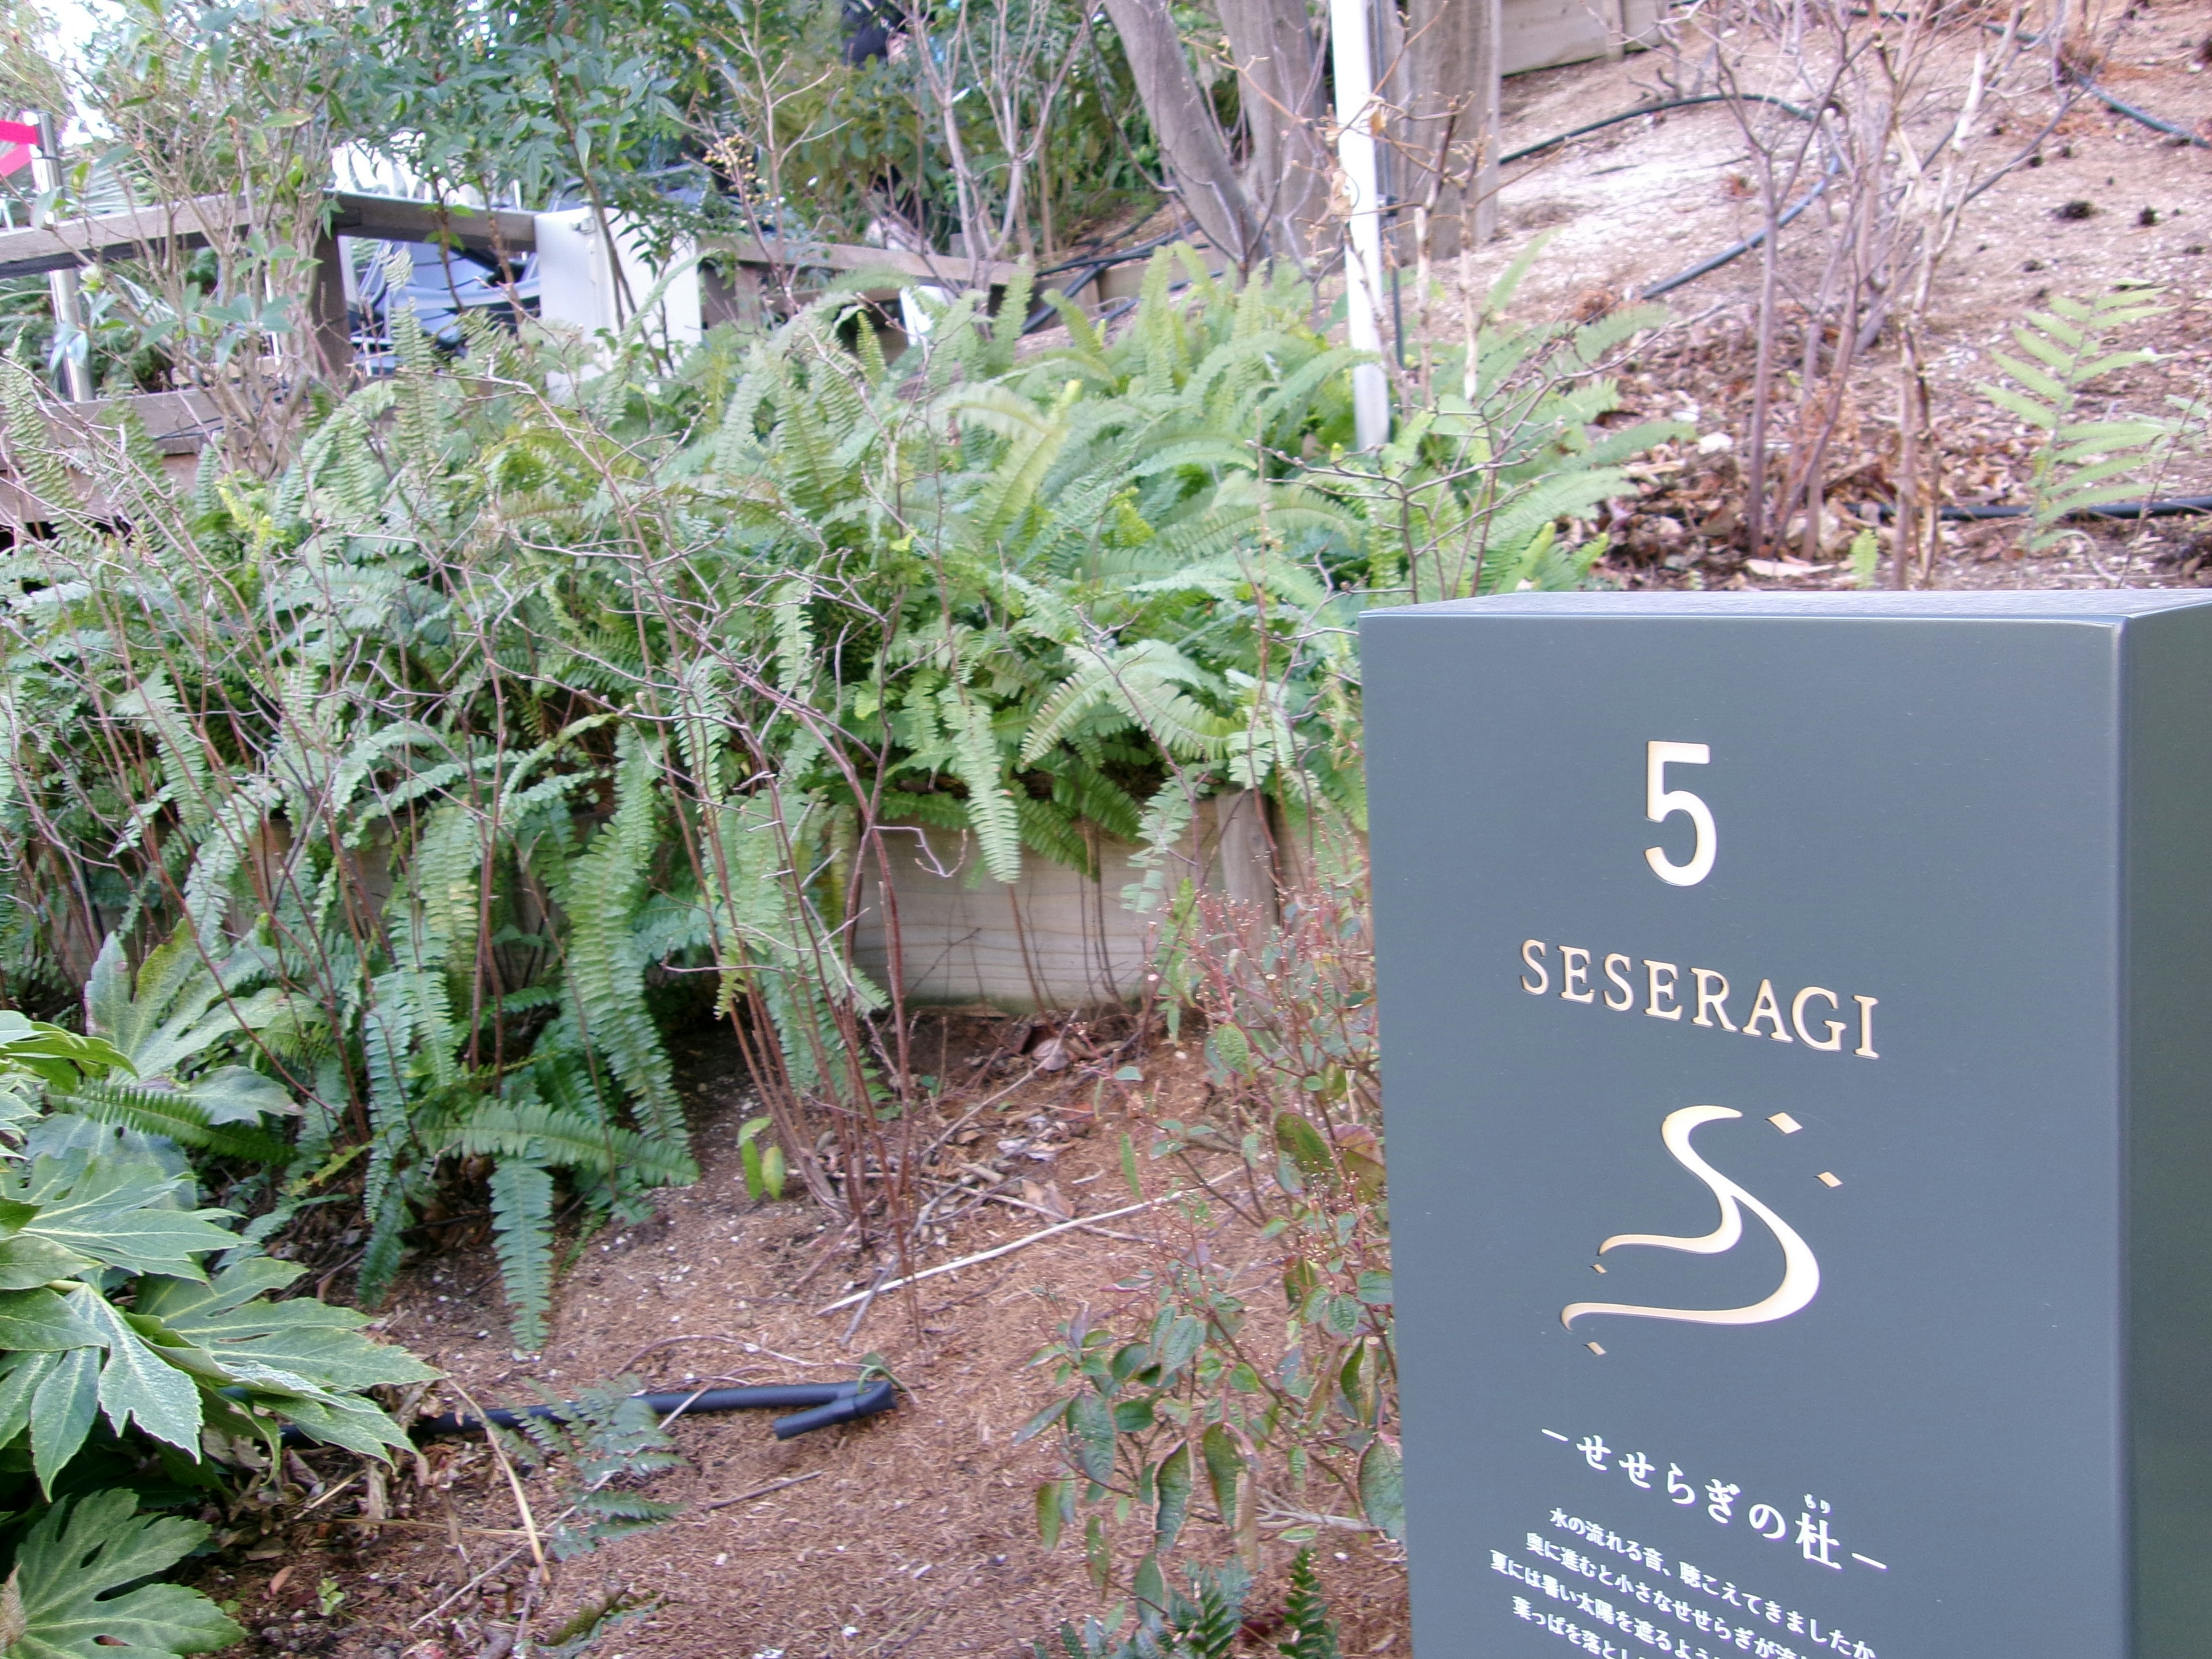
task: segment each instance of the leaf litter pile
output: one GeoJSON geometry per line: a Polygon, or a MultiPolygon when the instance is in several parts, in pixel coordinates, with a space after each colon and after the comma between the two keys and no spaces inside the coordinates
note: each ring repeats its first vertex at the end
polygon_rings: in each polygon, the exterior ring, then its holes
{"type": "MultiPolygon", "coordinates": [[[[553,1598],[530,1610],[532,1648],[615,1659],[888,1659],[888,1656],[1024,1655],[1061,1622],[1101,1611],[1077,1543],[1041,1547],[1032,1493],[1062,1469],[1050,1435],[1017,1446],[1012,1433],[1053,1395],[1049,1375],[1027,1362],[1079,1309],[1116,1306],[1149,1220],[1143,1212],[1065,1231],[1024,1249],[825,1316],[817,1310],[866,1289],[849,1246],[811,1202],[748,1199],[738,1141],[750,1095],[733,1042],[709,1032],[692,1036],[685,1091],[703,1174],[696,1187],[659,1193],[652,1221],[593,1237],[561,1279],[545,1351],[524,1358],[511,1352],[486,1216],[429,1231],[380,1326],[449,1376],[414,1406],[423,1414],[568,1399],[623,1376],[654,1391],[853,1378],[872,1355],[903,1389],[896,1411],[778,1443],[769,1411],[677,1419],[667,1426],[675,1460],[642,1481],[622,1474],[604,1487],[681,1512],[561,1561],[556,1527],[623,1528],[574,1502],[589,1480],[584,1457],[503,1468],[481,1434],[428,1440],[386,1478],[365,1482],[357,1459],[287,1454],[283,1502],[231,1516],[197,1586],[232,1607],[253,1659],[506,1659],[533,1561],[516,1488],[553,1564],[553,1598]]],[[[1131,1203],[1117,1150],[1123,1131],[1144,1146],[1149,1119],[1193,1113],[1206,1091],[1202,1060],[1157,1043],[1142,1056],[1142,1085],[1111,1080],[1133,1047],[1091,1027],[969,1015],[931,1021],[918,1045],[962,1085],[938,1104],[948,1127],[980,1101],[999,1097],[939,1154],[936,1174],[1000,1195],[952,1229],[920,1266],[946,1262],[1131,1203]]],[[[1346,1655],[1407,1653],[1401,1554],[1377,1536],[1346,1530],[1318,1540],[1316,1563],[1346,1655]]],[[[1251,1650],[1267,1652],[1290,1587],[1267,1579],[1246,1602],[1251,1650]]]]}

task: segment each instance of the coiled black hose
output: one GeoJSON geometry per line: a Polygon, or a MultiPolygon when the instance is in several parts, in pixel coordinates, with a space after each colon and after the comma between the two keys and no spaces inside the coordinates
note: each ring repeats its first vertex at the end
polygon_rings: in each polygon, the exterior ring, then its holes
{"type": "MultiPolygon", "coordinates": [[[[744,1410],[804,1408],[776,1419],[771,1426],[776,1439],[786,1440],[812,1431],[856,1420],[894,1408],[897,1392],[890,1379],[879,1378],[866,1382],[746,1386],[696,1391],[657,1392],[633,1395],[659,1416],[680,1410],[686,1415],[744,1410]]],[[[543,1404],[517,1408],[491,1408],[487,1414],[494,1425],[513,1428],[527,1418],[565,1422],[580,1409],[573,1405],[543,1404]]],[[[417,1419],[411,1429],[416,1437],[429,1437],[482,1431],[483,1420],[463,1413],[417,1419]]]]}

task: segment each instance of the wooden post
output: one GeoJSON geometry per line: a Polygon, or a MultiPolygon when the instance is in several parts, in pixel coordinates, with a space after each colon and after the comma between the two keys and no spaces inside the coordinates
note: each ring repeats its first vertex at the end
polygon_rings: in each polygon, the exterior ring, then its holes
{"type": "MultiPolygon", "coordinates": [[[[1346,260],[1348,343],[1356,350],[1380,356],[1382,350],[1382,267],[1381,241],[1382,205],[1375,125],[1380,112],[1375,100],[1370,0],[1331,0],[1331,26],[1339,158],[1348,195],[1346,260]]],[[[1376,450],[1389,440],[1390,423],[1389,393],[1384,369],[1377,362],[1360,364],[1352,371],[1357,444],[1361,450],[1376,450]]]]}
{"type": "Polygon", "coordinates": [[[344,257],[338,237],[326,230],[318,236],[315,248],[314,270],[308,298],[309,355],[316,373],[338,386],[349,381],[355,367],[344,257]]]}

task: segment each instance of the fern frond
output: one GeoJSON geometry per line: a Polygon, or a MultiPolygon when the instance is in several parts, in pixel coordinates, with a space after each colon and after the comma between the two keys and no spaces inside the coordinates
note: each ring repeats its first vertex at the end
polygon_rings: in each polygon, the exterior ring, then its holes
{"type": "Polygon", "coordinates": [[[86,1079],[67,1091],[55,1093],[51,1103],[57,1108],[100,1121],[126,1125],[147,1133],[164,1136],[179,1145],[217,1156],[278,1166],[289,1162],[289,1150],[281,1139],[248,1124],[211,1122],[208,1112],[181,1091],[142,1086],[102,1079],[86,1079]]]}
{"type": "Polygon", "coordinates": [[[495,1239],[516,1349],[534,1353],[544,1347],[552,1286],[552,1177],[543,1166],[510,1157],[499,1161],[489,1180],[495,1239]]]}
{"type": "Polygon", "coordinates": [[[561,895],[572,928],[567,954],[568,983],[580,1027],[588,1042],[607,1056],[617,1077],[638,1100],[641,1119],[652,1133],[689,1166],[688,1134],[669,1060],[643,996],[643,964],[633,945],[630,926],[657,846],[656,757],[646,743],[626,727],[618,743],[615,813],[565,872],[561,895]]]}
{"type": "Polygon", "coordinates": [[[963,687],[948,686],[938,698],[941,716],[953,739],[954,771],[967,788],[965,808],[969,825],[975,832],[986,868],[996,880],[1011,884],[1018,878],[1020,867],[1020,824],[1018,809],[1005,779],[1003,764],[988,707],[963,687]]]}
{"type": "Polygon", "coordinates": [[[689,1159],[638,1132],[608,1124],[572,1107],[531,1102],[477,1104],[453,1134],[451,1144],[456,1152],[592,1171],[609,1180],[623,1176],[638,1186],[679,1184],[696,1176],[689,1159]]]}

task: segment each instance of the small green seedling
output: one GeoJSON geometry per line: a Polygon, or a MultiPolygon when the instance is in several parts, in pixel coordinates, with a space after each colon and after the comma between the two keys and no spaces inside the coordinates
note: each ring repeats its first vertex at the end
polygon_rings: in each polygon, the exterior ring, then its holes
{"type": "Polygon", "coordinates": [[[787,1171],[783,1150],[767,1132],[771,1128],[772,1120],[764,1115],[750,1120],[740,1129],[739,1145],[747,1194],[751,1199],[775,1201],[781,1198],[787,1171]]]}
{"type": "Polygon", "coordinates": [[[1879,543],[1875,532],[1870,527],[1860,531],[1850,544],[1848,555],[1849,566],[1852,574],[1854,586],[1859,589],[1870,589],[1875,586],[1879,556],[1879,543]]]}

